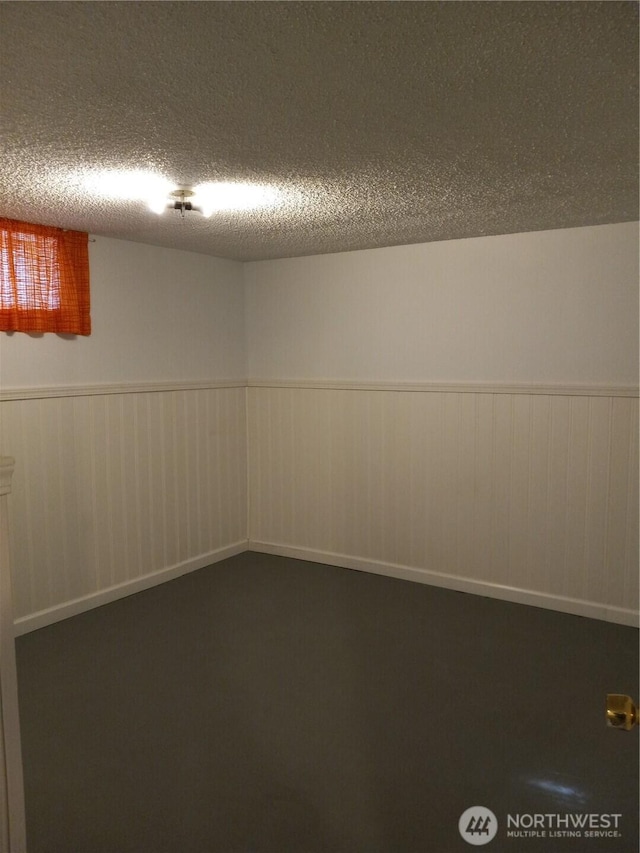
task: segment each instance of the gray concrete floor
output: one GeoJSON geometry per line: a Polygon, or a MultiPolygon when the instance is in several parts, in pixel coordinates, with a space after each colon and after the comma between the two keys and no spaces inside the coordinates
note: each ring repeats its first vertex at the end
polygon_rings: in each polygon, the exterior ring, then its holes
{"type": "Polygon", "coordinates": [[[638,633],[635,629],[337,568],[259,554],[248,553],[17,639],[29,853],[426,853],[452,853],[474,849],[457,830],[460,816],[469,806],[484,805],[496,813],[499,833],[485,848],[493,853],[636,852],[638,848],[638,732],[622,733],[604,727],[604,694],[626,691],[638,697],[638,633]],[[506,837],[508,815],[531,814],[620,814],[617,838],[506,837]]]}

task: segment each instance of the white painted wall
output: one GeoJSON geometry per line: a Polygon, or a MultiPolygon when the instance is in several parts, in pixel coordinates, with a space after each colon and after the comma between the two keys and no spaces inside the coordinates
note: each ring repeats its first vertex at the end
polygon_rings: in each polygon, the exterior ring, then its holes
{"type": "Polygon", "coordinates": [[[481,238],[249,264],[245,268],[249,378],[258,386],[249,388],[249,539],[251,548],[388,574],[634,624],[638,608],[638,486],[637,475],[638,399],[632,396],[638,381],[638,223],[613,225],[481,238]]]}
{"type": "Polygon", "coordinates": [[[246,546],[246,437],[244,308],[242,264],[196,254],[98,237],[90,246],[92,317],[91,337],[0,334],[0,390],[8,397],[0,405],[0,451],[17,459],[11,496],[14,604],[19,630],[27,630],[212,563],[246,546]],[[163,383],[163,390],[152,389],[144,383],[163,383]]]}
{"type": "Polygon", "coordinates": [[[88,339],[1,334],[0,390],[54,386],[53,394],[14,393],[1,407],[0,452],[17,457],[12,500],[16,611],[23,631],[211,562],[246,546],[383,572],[624,621],[636,619],[638,522],[637,443],[638,401],[612,386],[635,386],[638,367],[638,233],[636,223],[420,245],[247,264],[102,238],[91,244],[93,334],[88,339]],[[419,392],[358,390],[357,383],[427,383],[419,392]],[[579,399],[571,387],[540,395],[526,384],[600,386],[579,399]],[[428,383],[492,383],[460,394],[434,389],[428,383]],[[165,390],[89,389],[80,386],[163,383],[165,390]],[[343,390],[323,390],[313,381],[334,378],[346,382],[343,390]],[[244,390],[246,375],[275,385],[244,390]],[[247,486],[246,394],[249,402],[249,490],[247,486]],[[297,390],[285,388],[292,379],[309,380],[297,390]],[[189,388],[198,379],[212,383],[206,388],[189,388]]]}
{"type": "Polygon", "coordinates": [[[249,263],[245,267],[249,377],[259,379],[337,379],[369,381],[551,383],[635,385],[638,380],[638,223],[610,225],[469,239],[301,258],[249,263]]]}
{"type": "Polygon", "coordinates": [[[2,388],[137,382],[221,379],[243,379],[246,375],[244,336],[244,308],[242,267],[240,263],[187,252],[98,237],[90,246],[92,335],[87,337],[48,335],[35,336],[22,333],[0,334],[0,383],[2,388]]]}

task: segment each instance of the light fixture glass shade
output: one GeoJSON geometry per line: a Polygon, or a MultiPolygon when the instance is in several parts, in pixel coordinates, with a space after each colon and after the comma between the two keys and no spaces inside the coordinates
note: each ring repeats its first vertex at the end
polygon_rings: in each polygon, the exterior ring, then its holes
{"type": "Polygon", "coordinates": [[[174,184],[162,176],[148,171],[140,170],[107,170],[99,172],[95,172],[85,176],[83,183],[88,192],[108,198],[136,201],[140,200],[145,201],[154,212],[162,213],[168,202],[169,193],[176,188],[174,184]]]}
{"type": "Polygon", "coordinates": [[[277,190],[268,186],[237,183],[217,183],[212,182],[201,184],[195,187],[193,201],[194,205],[199,208],[204,216],[208,217],[218,211],[236,211],[249,210],[274,204],[278,196],[277,190]]]}

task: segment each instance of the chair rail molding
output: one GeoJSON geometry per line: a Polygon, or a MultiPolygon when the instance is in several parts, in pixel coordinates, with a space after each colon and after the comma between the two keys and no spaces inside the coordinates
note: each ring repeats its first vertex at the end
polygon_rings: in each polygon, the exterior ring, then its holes
{"type": "Polygon", "coordinates": [[[9,547],[8,496],[11,490],[11,478],[14,467],[14,458],[0,456],[0,680],[0,849],[9,853],[26,853],[26,834],[22,761],[21,752],[13,612],[9,547]]]}

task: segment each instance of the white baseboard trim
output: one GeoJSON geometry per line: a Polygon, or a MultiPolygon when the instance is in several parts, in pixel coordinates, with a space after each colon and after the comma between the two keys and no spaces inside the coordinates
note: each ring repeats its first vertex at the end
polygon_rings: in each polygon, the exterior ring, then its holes
{"type": "Polygon", "coordinates": [[[581,600],[440,573],[418,568],[303,548],[274,543],[249,540],[248,550],[309,561],[391,577],[507,601],[635,627],[640,626],[640,614],[634,610],[610,606],[596,602],[581,600]]]}
{"type": "Polygon", "coordinates": [[[637,385],[544,383],[528,382],[519,384],[504,382],[444,382],[432,381],[412,382],[400,381],[392,382],[328,379],[250,379],[147,382],[127,382],[90,385],[4,387],[0,389],[0,402],[22,400],[131,394],[237,388],[331,390],[444,393],[506,394],[605,397],[640,397],[640,392],[637,385]]]}
{"type": "Polygon", "coordinates": [[[113,586],[17,619],[14,622],[15,636],[19,636],[119,599],[144,590],[234,556],[247,550],[249,546],[246,539],[183,562],[113,586]]]}
{"type": "Polygon", "coordinates": [[[269,542],[244,540],[173,566],[113,586],[17,619],[14,623],[15,636],[19,636],[165,582],[247,551],[283,556],[420,583],[512,602],[635,627],[640,626],[640,614],[636,611],[585,600],[575,599],[444,574],[418,568],[269,542]]]}

